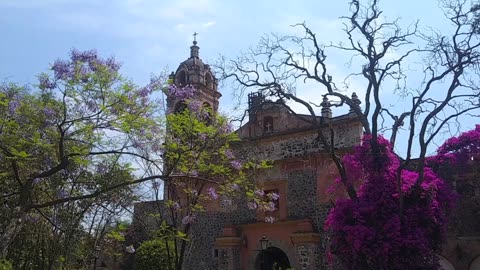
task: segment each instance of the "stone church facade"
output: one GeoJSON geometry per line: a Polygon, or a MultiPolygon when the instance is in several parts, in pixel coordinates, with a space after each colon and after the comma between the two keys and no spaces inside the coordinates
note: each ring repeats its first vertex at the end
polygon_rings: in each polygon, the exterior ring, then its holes
{"type": "MultiPolygon", "coordinates": [[[[323,225],[331,204],[326,194],[327,187],[332,184],[336,176],[336,169],[329,156],[315,139],[318,134],[307,121],[311,115],[294,115],[287,110],[280,101],[269,101],[260,93],[253,93],[248,96],[248,121],[236,131],[241,139],[240,149],[248,149],[248,153],[262,159],[272,160],[274,165],[255,179],[267,192],[273,191],[279,193],[280,197],[275,214],[277,221],[273,223],[266,223],[263,214],[247,208],[247,204],[241,202],[226,206],[216,207],[198,216],[196,221],[192,227],[191,240],[186,256],[185,269],[192,270],[214,269],[225,270],[261,270],[263,264],[271,268],[276,261],[278,269],[312,270],[317,269],[341,269],[327,264],[325,248],[328,243],[328,238],[323,232],[323,225]],[[262,239],[267,242],[267,248],[262,251],[261,244],[262,239]]],[[[214,112],[218,111],[220,94],[217,90],[217,81],[209,67],[199,58],[199,48],[195,41],[191,49],[190,58],[180,64],[177,70],[170,76],[177,86],[191,84],[200,90],[199,99],[207,106],[211,106],[214,112]]],[[[362,126],[353,112],[337,116],[332,113],[328,100],[324,99],[321,118],[334,130],[334,142],[339,154],[349,152],[360,140],[363,133],[362,126]]],[[[467,239],[457,237],[449,240],[442,258],[453,263],[457,269],[479,269],[474,258],[480,254],[480,240],[474,236],[467,239]]],[[[157,212],[163,202],[144,202],[135,205],[135,217],[146,217],[148,213],[157,212]]],[[[175,100],[167,100],[170,111],[175,111],[179,105],[175,100]]],[[[479,235],[480,228],[476,227],[472,235],[479,235]]]]}

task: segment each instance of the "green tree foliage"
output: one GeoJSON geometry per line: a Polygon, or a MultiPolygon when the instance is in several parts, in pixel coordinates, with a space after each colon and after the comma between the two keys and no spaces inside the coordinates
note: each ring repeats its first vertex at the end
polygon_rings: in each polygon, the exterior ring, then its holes
{"type": "Polygon", "coordinates": [[[182,269],[185,257],[185,253],[191,237],[191,228],[202,213],[208,210],[221,207],[228,207],[239,202],[244,202],[243,207],[258,208],[262,210],[272,209],[273,201],[278,199],[278,194],[267,195],[257,190],[254,176],[258,171],[268,166],[267,162],[258,161],[253,157],[242,157],[234,147],[239,141],[238,135],[232,131],[232,127],[226,118],[220,115],[215,115],[209,107],[205,107],[202,102],[198,100],[196,90],[190,86],[178,88],[172,84],[167,91],[168,96],[184,104],[183,109],[168,114],[166,118],[167,130],[164,152],[166,166],[171,173],[166,177],[166,189],[163,207],[151,215],[159,226],[153,238],[171,241],[166,247],[169,264],[172,268],[178,270],[182,269]]]}
{"type": "MultiPolygon", "coordinates": [[[[19,242],[39,247],[41,241],[56,241],[50,244],[56,255],[44,253],[49,259],[67,256],[60,253],[73,246],[69,240],[77,239],[72,235],[81,235],[86,231],[77,231],[87,224],[83,218],[93,214],[99,208],[112,210],[128,206],[135,197],[129,185],[163,177],[161,175],[137,176],[132,165],[135,160],[147,161],[154,165],[159,160],[149,160],[143,154],[147,143],[157,143],[162,135],[162,121],[158,119],[158,108],[151,98],[152,93],[161,87],[156,81],[141,89],[122,77],[119,72],[120,65],[112,58],[103,59],[94,51],[82,51],[72,50],[69,60],[57,60],[52,66],[52,72],[39,75],[39,84],[32,88],[5,83],[0,86],[0,193],[2,204],[0,208],[0,257],[4,258],[8,254],[25,259],[17,250],[9,250],[19,242]],[[35,228],[43,239],[36,239],[32,234],[35,224],[46,224],[44,228],[35,228]],[[60,243],[65,246],[54,246],[60,243]]],[[[113,221],[111,217],[100,222],[104,224],[113,221]]],[[[29,269],[48,269],[40,267],[28,266],[29,269]]],[[[39,250],[33,249],[28,251],[33,254],[39,250]]]]}

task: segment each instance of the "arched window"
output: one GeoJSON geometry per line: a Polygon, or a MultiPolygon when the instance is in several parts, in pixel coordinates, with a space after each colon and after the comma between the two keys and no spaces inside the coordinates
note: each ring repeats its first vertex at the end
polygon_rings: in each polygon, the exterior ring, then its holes
{"type": "Polygon", "coordinates": [[[273,117],[271,116],[265,116],[263,120],[263,127],[264,133],[270,133],[274,131],[273,121],[273,117]]]}
{"type": "Polygon", "coordinates": [[[212,76],[208,71],[205,75],[205,83],[208,88],[211,89],[213,88],[213,81],[212,76]]]}
{"type": "Polygon", "coordinates": [[[187,75],[185,71],[186,70],[181,70],[181,72],[180,70],[176,76],[176,84],[179,86],[185,86],[187,83],[187,75]]]}

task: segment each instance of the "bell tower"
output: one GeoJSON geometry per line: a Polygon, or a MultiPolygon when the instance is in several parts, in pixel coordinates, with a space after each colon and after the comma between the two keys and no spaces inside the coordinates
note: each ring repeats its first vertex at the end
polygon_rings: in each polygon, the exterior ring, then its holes
{"type": "MultiPolygon", "coordinates": [[[[195,98],[203,103],[204,106],[212,108],[213,115],[218,112],[219,99],[222,95],[217,91],[218,81],[213,74],[209,65],[203,63],[203,62],[199,56],[199,48],[197,45],[196,37],[197,33],[194,33],[194,39],[193,44],[190,48],[190,57],[179,65],[176,71],[171,73],[169,79],[178,87],[182,87],[188,85],[192,85],[197,91],[195,98]]],[[[174,97],[167,97],[167,106],[170,111],[176,111],[177,107],[181,105],[174,97]]]]}

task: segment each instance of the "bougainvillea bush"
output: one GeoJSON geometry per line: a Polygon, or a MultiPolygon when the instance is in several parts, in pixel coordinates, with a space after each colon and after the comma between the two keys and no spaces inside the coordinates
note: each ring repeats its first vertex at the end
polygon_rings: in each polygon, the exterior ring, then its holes
{"type": "Polygon", "coordinates": [[[372,155],[371,136],[365,136],[362,145],[356,147],[353,154],[346,155],[343,160],[347,169],[354,170],[349,180],[354,181],[359,181],[358,197],[354,199],[341,199],[336,202],[335,206],[328,215],[325,226],[331,235],[330,252],[336,255],[350,269],[438,269],[437,262],[434,252],[440,248],[442,241],[446,236],[448,214],[454,206],[456,198],[454,194],[445,182],[441,179],[429,168],[425,168],[424,181],[419,185],[414,184],[418,178],[418,173],[407,170],[401,171],[401,195],[403,199],[401,204],[397,178],[397,170],[400,165],[400,159],[392,152],[390,142],[380,136],[377,141],[380,148],[380,157],[376,158],[372,155]]]}
{"type": "Polygon", "coordinates": [[[438,148],[436,155],[427,159],[428,166],[437,167],[443,165],[451,166],[462,167],[469,163],[470,161],[479,160],[480,158],[480,125],[476,125],[474,129],[463,133],[456,137],[452,137],[445,141],[445,143],[438,148]]]}

